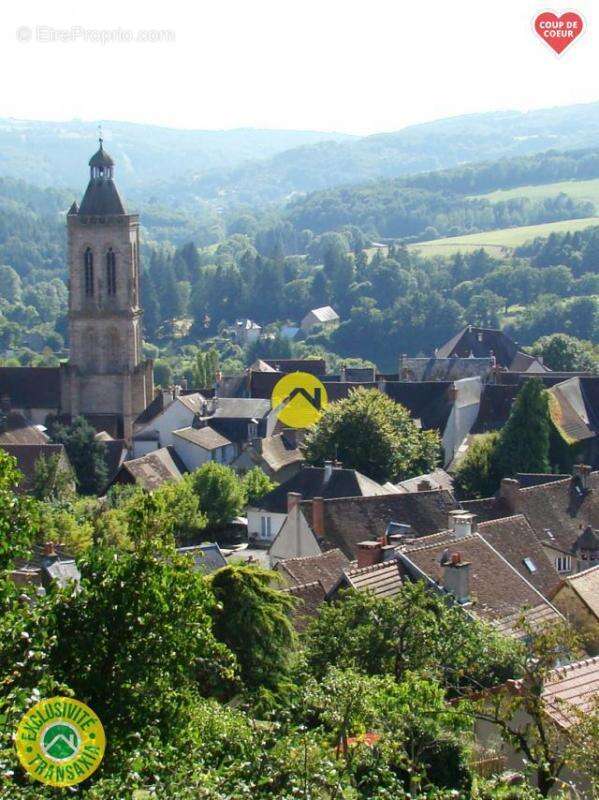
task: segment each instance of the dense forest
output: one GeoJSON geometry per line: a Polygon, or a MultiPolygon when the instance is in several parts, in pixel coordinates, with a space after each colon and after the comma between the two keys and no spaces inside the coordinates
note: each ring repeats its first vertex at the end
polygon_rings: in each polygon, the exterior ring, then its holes
{"type": "MultiPolygon", "coordinates": [[[[504,327],[525,347],[556,331],[593,343],[598,338],[599,228],[534,240],[497,259],[483,250],[427,260],[406,246],[412,241],[436,236],[591,216],[594,204],[562,195],[534,200],[520,198],[499,202],[469,196],[479,191],[571,176],[592,178],[599,168],[598,152],[584,150],[565,153],[554,152],[462,167],[430,174],[318,192],[266,209],[240,207],[217,210],[207,204],[193,212],[150,201],[141,206],[144,322],[148,354],[158,359],[160,381],[190,375],[198,345],[217,348],[224,369],[238,372],[258,355],[327,354],[332,365],[341,357],[372,361],[385,371],[395,371],[397,353],[429,354],[466,323],[504,327]],[[334,331],[314,331],[310,337],[280,338],[283,325],[299,322],[310,308],[331,304],[339,312],[341,323],[334,331]],[[245,316],[263,325],[267,338],[250,348],[232,340],[231,324],[245,316]],[[394,244],[372,246],[381,238],[394,244]]],[[[6,177],[0,181],[0,343],[5,363],[55,363],[67,353],[64,213],[73,198],[69,190],[40,188],[6,177]]]]}

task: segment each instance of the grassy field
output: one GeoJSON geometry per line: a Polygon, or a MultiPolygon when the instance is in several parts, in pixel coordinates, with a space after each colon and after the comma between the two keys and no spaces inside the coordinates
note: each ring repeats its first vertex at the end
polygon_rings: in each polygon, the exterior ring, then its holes
{"type": "Polygon", "coordinates": [[[566,194],[576,200],[587,200],[593,202],[599,208],[599,179],[578,181],[566,181],[547,184],[523,186],[507,190],[500,190],[487,194],[475,196],[495,202],[504,201],[515,198],[541,199],[548,197],[554,197],[561,193],[566,194]]]}
{"type": "Polygon", "coordinates": [[[537,237],[547,237],[553,232],[562,232],[582,230],[593,225],[599,225],[599,217],[589,217],[581,219],[561,221],[531,226],[508,228],[417,243],[409,245],[410,250],[419,251],[422,256],[429,257],[437,255],[445,256],[452,255],[458,252],[470,252],[477,249],[483,248],[496,257],[508,257],[513,249],[537,237]]]}

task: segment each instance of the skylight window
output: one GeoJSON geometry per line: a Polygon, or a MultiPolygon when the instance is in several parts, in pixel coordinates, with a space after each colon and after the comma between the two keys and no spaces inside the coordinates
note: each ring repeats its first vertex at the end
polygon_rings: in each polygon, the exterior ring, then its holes
{"type": "Polygon", "coordinates": [[[523,559],[525,565],[530,573],[534,573],[538,570],[535,564],[532,560],[531,558],[527,557],[523,559]]]}

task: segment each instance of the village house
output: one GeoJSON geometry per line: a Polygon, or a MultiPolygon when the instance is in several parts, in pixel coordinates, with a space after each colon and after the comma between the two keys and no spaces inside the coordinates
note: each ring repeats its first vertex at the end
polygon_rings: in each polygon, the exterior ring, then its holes
{"type": "Polygon", "coordinates": [[[580,634],[583,638],[585,648],[589,654],[594,656],[599,655],[599,564],[583,571],[566,577],[554,591],[552,597],[552,602],[564,615],[569,622],[580,634]]]}
{"type": "Polygon", "coordinates": [[[329,306],[322,307],[310,310],[302,319],[300,325],[302,331],[309,334],[316,328],[320,328],[329,329],[336,326],[340,320],[339,316],[335,310],[329,306]]]}
{"type": "Polygon", "coordinates": [[[265,495],[257,506],[247,507],[248,533],[249,539],[266,546],[270,545],[278,534],[297,498],[311,498],[317,496],[323,498],[347,498],[388,494],[389,490],[355,470],[343,468],[331,462],[326,462],[324,467],[305,466],[294,476],[265,495]]]}
{"type": "Polygon", "coordinates": [[[298,432],[294,429],[285,429],[280,433],[260,439],[256,438],[244,447],[238,457],[230,464],[238,473],[242,474],[255,467],[262,469],[269,478],[278,483],[284,483],[292,478],[302,467],[305,458],[298,444],[298,432]]]}

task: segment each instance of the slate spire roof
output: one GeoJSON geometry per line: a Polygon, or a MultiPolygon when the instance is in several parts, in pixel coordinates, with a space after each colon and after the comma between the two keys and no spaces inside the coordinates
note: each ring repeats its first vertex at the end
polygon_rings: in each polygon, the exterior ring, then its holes
{"type": "Polygon", "coordinates": [[[90,171],[90,180],[78,212],[80,216],[110,216],[127,214],[112,176],[114,161],[103,149],[102,140],[100,140],[100,146],[98,150],[89,161],[90,171]]]}

